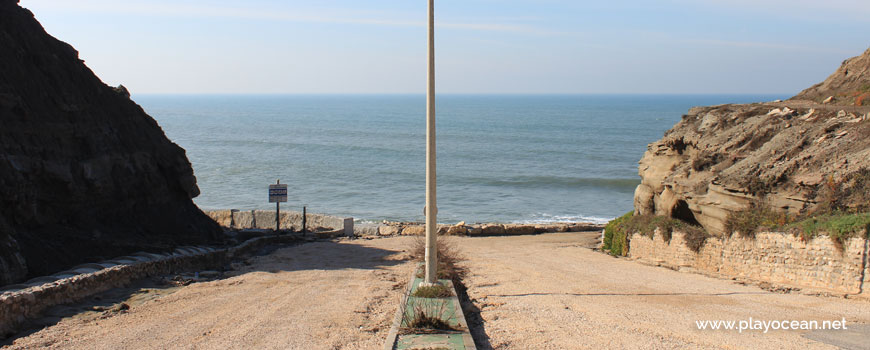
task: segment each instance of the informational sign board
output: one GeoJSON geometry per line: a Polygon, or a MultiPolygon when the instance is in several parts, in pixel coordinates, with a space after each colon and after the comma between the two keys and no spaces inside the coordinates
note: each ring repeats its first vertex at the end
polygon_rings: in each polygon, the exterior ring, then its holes
{"type": "Polygon", "coordinates": [[[273,203],[288,202],[287,198],[288,190],[287,184],[273,184],[269,186],[269,202],[273,203]]]}

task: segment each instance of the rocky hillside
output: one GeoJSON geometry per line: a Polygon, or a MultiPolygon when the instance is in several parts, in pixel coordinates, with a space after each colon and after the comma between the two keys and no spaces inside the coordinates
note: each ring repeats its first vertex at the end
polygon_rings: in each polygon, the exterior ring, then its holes
{"type": "Polygon", "coordinates": [[[863,55],[845,60],[840,68],[826,80],[803,91],[790,100],[807,100],[822,103],[853,104],[860,106],[865,106],[870,105],[870,48],[863,55]]]}
{"type": "Polygon", "coordinates": [[[126,89],[106,86],[85,65],[71,46],[48,35],[29,11],[20,7],[17,0],[0,0],[0,154],[0,285],[21,281],[30,277],[56,272],[79,263],[96,261],[141,250],[160,250],[176,244],[199,243],[215,239],[220,231],[218,226],[196,207],[190,199],[200,194],[191,167],[183,149],[168,140],[157,123],[130,99],[126,89]]]}
{"type": "Polygon", "coordinates": [[[651,144],[639,163],[639,171],[642,181],[635,192],[635,209],[638,214],[666,215],[702,225],[711,233],[724,234],[729,214],[746,209],[759,203],[793,214],[806,214],[832,203],[844,208],[865,208],[870,205],[867,184],[870,165],[870,108],[856,105],[852,91],[863,88],[870,79],[870,49],[861,56],[850,59],[831,77],[787,101],[738,105],[726,105],[694,108],[660,140],[651,144]]]}

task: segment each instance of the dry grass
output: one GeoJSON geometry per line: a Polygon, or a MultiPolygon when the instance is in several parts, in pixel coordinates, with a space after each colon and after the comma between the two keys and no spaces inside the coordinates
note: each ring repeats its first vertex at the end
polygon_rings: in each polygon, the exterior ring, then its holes
{"type": "MultiPolygon", "coordinates": [[[[467,270],[458,264],[464,259],[461,255],[453,240],[439,236],[437,240],[437,248],[438,266],[437,277],[440,279],[448,279],[457,282],[466,274],[467,270]]],[[[421,236],[417,236],[413,241],[409,251],[410,258],[415,261],[423,262],[425,258],[425,245],[426,247],[425,237],[421,236]]]]}
{"type": "Polygon", "coordinates": [[[409,299],[411,313],[405,312],[402,316],[402,325],[401,330],[403,334],[414,334],[437,333],[445,331],[455,331],[459,330],[447,321],[455,316],[455,310],[451,308],[446,300],[432,299],[409,299]]]}
{"type": "Polygon", "coordinates": [[[725,223],[726,232],[732,234],[737,231],[741,237],[754,238],[756,233],[761,230],[784,226],[785,225],[791,223],[794,219],[785,212],[777,211],[761,201],[757,201],[752,203],[749,208],[739,211],[730,213],[725,223]]]}
{"type": "Polygon", "coordinates": [[[438,284],[431,286],[419,286],[411,296],[425,298],[445,298],[453,296],[451,289],[444,285],[440,284],[438,284]]]}
{"type": "Polygon", "coordinates": [[[816,201],[820,204],[811,215],[823,215],[839,211],[846,212],[870,212],[870,168],[863,168],[850,174],[841,181],[837,182],[832,177],[828,177],[825,183],[821,185],[817,192],[816,201]]]}

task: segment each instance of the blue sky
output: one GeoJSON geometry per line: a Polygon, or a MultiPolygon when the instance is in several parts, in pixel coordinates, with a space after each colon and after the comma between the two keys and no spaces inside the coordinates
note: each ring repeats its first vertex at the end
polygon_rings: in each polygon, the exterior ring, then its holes
{"type": "MultiPolygon", "coordinates": [[[[760,93],[793,94],[829,76],[845,58],[860,54],[870,46],[870,0],[711,0],[611,1],[436,0],[437,89],[441,93],[760,93]]],[[[425,91],[426,0],[324,0],[320,1],[272,0],[225,1],[175,0],[21,0],[21,5],[31,10],[50,34],[75,46],[90,68],[109,85],[123,84],[135,93],[421,93],[425,91]]]]}

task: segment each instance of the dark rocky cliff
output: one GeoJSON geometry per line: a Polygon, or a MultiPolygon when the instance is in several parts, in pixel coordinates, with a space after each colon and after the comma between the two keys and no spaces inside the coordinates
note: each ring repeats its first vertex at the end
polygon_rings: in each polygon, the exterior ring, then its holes
{"type": "Polygon", "coordinates": [[[0,0],[0,285],[62,270],[76,264],[126,254],[140,250],[161,250],[177,244],[201,243],[217,239],[220,228],[196,207],[191,199],[199,194],[194,175],[184,150],[166,138],[158,124],[130,99],[125,89],[108,87],[81,61],[73,47],[48,35],[29,11],[20,7],[17,0],[0,0]]]}
{"type": "Polygon", "coordinates": [[[639,214],[665,215],[700,224],[713,234],[726,234],[726,222],[730,214],[751,208],[761,201],[775,209],[798,215],[810,213],[832,202],[841,207],[864,211],[870,207],[870,189],[863,187],[870,171],[870,107],[862,106],[861,91],[870,89],[870,49],[861,56],[847,60],[833,76],[787,101],[692,108],[662,139],[651,144],[638,165],[642,181],[635,193],[635,211],[639,214]]]}

